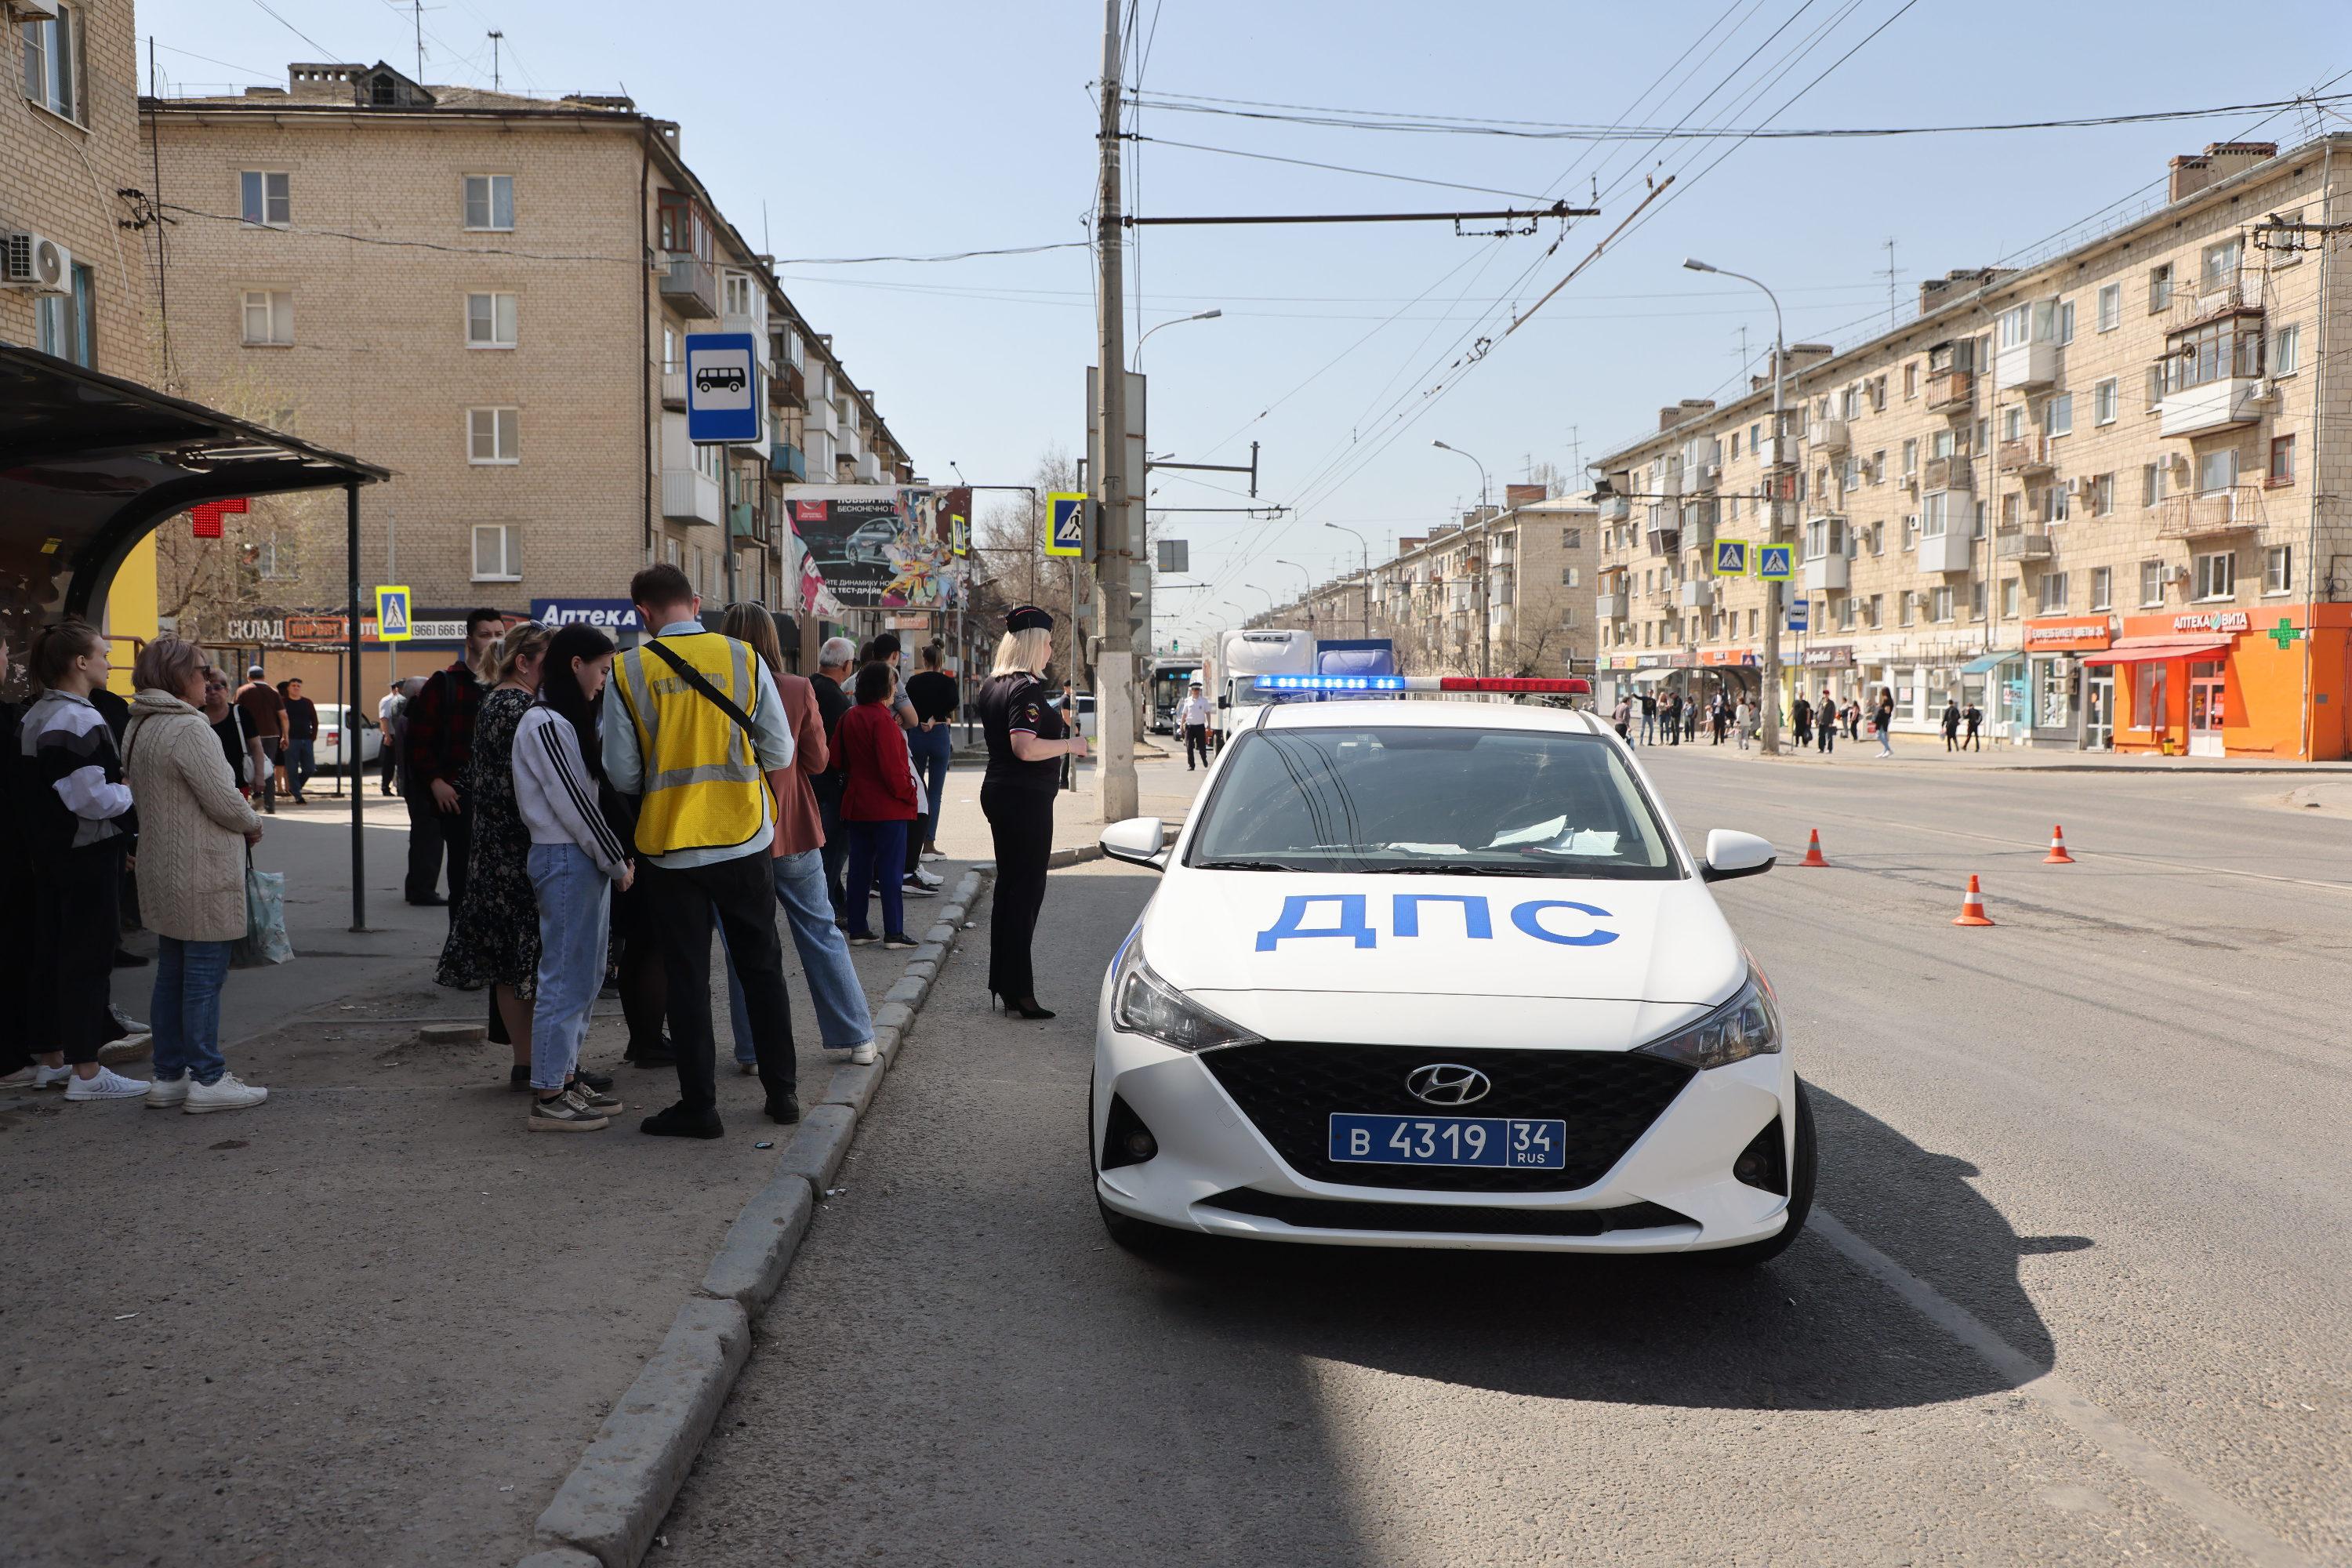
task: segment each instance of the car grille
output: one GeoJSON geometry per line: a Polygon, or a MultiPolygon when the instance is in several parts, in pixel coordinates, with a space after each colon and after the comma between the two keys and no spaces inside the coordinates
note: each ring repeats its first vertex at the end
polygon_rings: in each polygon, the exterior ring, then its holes
{"type": "Polygon", "coordinates": [[[1446,1192],[1538,1193],[1574,1191],[1600,1181],[1682,1089],[1693,1069],[1653,1056],[1561,1049],[1479,1049],[1288,1042],[1263,1042],[1202,1052],[1199,1058],[1291,1169],[1310,1179],[1341,1184],[1446,1192]],[[1335,1163],[1328,1157],[1328,1117],[1333,1112],[1558,1120],[1566,1123],[1566,1167],[1559,1171],[1335,1163]],[[1494,1086],[1486,1097],[1467,1107],[1433,1106],[1411,1094],[1405,1081],[1414,1068],[1440,1061],[1471,1066],[1486,1073],[1494,1086]]]}
{"type": "Polygon", "coordinates": [[[1500,1236],[1594,1237],[1607,1232],[1696,1224],[1689,1217],[1658,1205],[1644,1202],[1597,1210],[1543,1210],[1318,1199],[1237,1188],[1202,1201],[1198,1206],[1273,1219],[1298,1228],[1500,1236]]]}

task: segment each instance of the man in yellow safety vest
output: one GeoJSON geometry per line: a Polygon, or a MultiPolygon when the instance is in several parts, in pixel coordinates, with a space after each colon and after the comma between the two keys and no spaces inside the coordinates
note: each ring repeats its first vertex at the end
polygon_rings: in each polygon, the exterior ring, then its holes
{"type": "Polygon", "coordinates": [[[651,640],[618,655],[603,715],[604,762],[608,780],[619,793],[638,797],[635,835],[639,882],[663,950],[680,1093],[679,1103],[644,1120],[641,1131],[652,1135],[715,1138],[724,1131],[717,1109],[709,972],[712,924],[717,919],[744,989],[767,1114],[781,1124],[799,1121],[795,1063],[770,856],[775,813],[765,773],[792,766],[795,748],[782,702],[764,664],[747,645],[703,628],[699,598],[679,568],[659,563],[635,574],[629,593],[651,640]]]}

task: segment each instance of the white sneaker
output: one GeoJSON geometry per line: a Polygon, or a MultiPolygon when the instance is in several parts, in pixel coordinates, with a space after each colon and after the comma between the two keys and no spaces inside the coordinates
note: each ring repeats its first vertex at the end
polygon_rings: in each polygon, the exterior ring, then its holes
{"type": "Polygon", "coordinates": [[[195,1083],[187,1091],[184,1113],[196,1114],[258,1106],[266,1100],[269,1091],[266,1088],[243,1084],[233,1073],[226,1073],[213,1085],[195,1083]]]}
{"type": "Polygon", "coordinates": [[[0,1077],[0,1090],[30,1090],[39,1086],[39,1068],[36,1066],[28,1066],[12,1073],[0,1077]]]}
{"type": "Polygon", "coordinates": [[[919,856],[919,860],[925,862],[933,862],[949,858],[943,851],[928,849],[921,852],[919,856]]]}
{"type": "Polygon", "coordinates": [[[853,1047],[849,1058],[852,1065],[869,1065],[877,1061],[877,1047],[874,1041],[868,1040],[853,1047]]]}
{"type": "Polygon", "coordinates": [[[908,875],[927,889],[936,889],[942,884],[943,879],[940,874],[925,870],[919,864],[908,875]]]}
{"type": "Polygon", "coordinates": [[[100,1062],[109,1064],[139,1058],[152,1054],[152,1031],[142,1030],[127,1034],[100,1047],[98,1057],[100,1062]]]}
{"type": "Polygon", "coordinates": [[[68,1101],[81,1102],[143,1097],[150,1087],[145,1081],[129,1079],[102,1066],[94,1076],[86,1079],[76,1075],[67,1086],[65,1097],[68,1101]]]}
{"type": "Polygon", "coordinates": [[[148,1085],[145,1100],[150,1109],[175,1109],[181,1107],[188,1098],[194,1080],[184,1076],[175,1080],[155,1079],[148,1085]]]}
{"type": "Polygon", "coordinates": [[[72,1081],[73,1074],[70,1067],[63,1066],[53,1068],[37,1065],[33,1071],[35,1075],[32,1087],[37,1089],[63,1089],[72,1081]]]}

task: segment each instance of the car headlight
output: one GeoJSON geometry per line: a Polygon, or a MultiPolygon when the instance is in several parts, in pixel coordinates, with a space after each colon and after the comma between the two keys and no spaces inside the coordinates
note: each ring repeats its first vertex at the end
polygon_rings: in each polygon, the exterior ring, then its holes
{"type": "Polygon", "coordinates": [[[1260,1037],[1199,1005],[1154,973],[1144,959],[1139,931],[1130,936],[1113,968],[1111,1016],[1116,1028],[1147,1037],[1181,1050],[1193,1052],[1261,1041],[1260,1037]]]}
{"type": "Polygon", "coordinates": [[[1782,1030],[1770,986],[1752,969],[1747,985],[1730,1001],[1691,1026],[1638,1047],[1639,1053],[1660,1057],[1700,1070],[1724,1066],[1761,1054],[1776,1054],[1781,1050],[1782,1030]]]}

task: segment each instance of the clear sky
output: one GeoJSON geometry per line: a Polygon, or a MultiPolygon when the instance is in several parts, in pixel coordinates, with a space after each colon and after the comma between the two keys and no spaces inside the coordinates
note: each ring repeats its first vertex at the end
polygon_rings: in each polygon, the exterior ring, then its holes
{"type": "MultiPolygon", "coordinates": [[[[1601,194],[1602,216],[1522,238],[1457,237],[1449,224],[1156,229],[1129,251],[1129,331],[1214,307],[1222,319],[1173,326],[1148,346],[1151,451],[1193,461],[1246,461],[1250,439],[1263,443],[1261,496],[1300,508],[1281,521],[1171,513],[1156,531],[1190,540],[1196,591],[1162,584],[1158,639],[1193,638],[1301,585],[1356,562],[1355,527],[1380,551],[1477,500],[1479,472],[1433,438],[1475,454],[1496,489],[1543,461],[1569,469],[1653,426],[1661,404],[1727,392],[1771,337],[1771,310],[1753,289],[1679,268],[1689,253],[1763,279],[1780,293],[1792,340],[1850,341],[1887,321],[1889,240],[1900,310],[1910,312],[1919,278],[2030,252],[2120,203],[2103,227],[2158,195],[2167,157],[2242,134],[2294,142],[2323,126],[2314,110],[2107,127],[1884,138],[1626,142],[1402,132],[1145,108],[1132,196],[1147,215],[1443,211],[1601,194]],[[1622,239],[1465,374],[1447,368],[1554,285],[1667,173],[1678,182],[1622,239]],[[1475,192],[1175,148],[1181,142],[1484,188],[1475,192]]],[[[647,112],[681,121],[685,154],[747,237],[768,233],[788,290],[876,398],[923,475],[1019,483],[1048,446],[1083,446],[1083,369],[1094,357],[1091,258],[1084,248],[937,264],[816,265],[813,260],[1083,241],[1093,197],[1102,7],[1068,0],[887,0],[825,5],[740,0],[437,0],[424,6],[427,82],[490,83],[489,28],[501,28],[504,86],[541,93],[627,90],[647,112]]],[[[1897,0],[1649,0],[1644,4],[1360,0],[1139,0],[1136,31],[1145,93],[1577,126],[1756,127],[1799,129],[1969,124],[2146,113],[2286,99],[2352,69],[2352,6],[2340,0],[2274,0],[2233,13],[2207,4],[1897,0]]],[[[414,8],[403,0],[140,0],[170,91],[277,83],[297,58],[415,65],[414,8]]],[[[1154,474],[1161,505],[1239,506],[1227,477],[1154,474]]]]}

